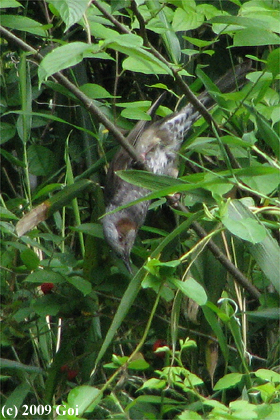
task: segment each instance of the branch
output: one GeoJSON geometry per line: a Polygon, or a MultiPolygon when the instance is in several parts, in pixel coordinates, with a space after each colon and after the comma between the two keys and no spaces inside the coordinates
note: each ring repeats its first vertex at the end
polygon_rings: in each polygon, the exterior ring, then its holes
{"type": "MultiPolygon", "coordinates": [[[[116,139],[134,161],[137,163],[138,167],[146,169],[143,161],[136,152],[133,146],[131,145],[117,128],[103,113],[93,102],[90,98],[89,98],[66,77],[60,72],[58,72],[53,75],[53,77],[56,81],[65,87],[79,100],[80,100],[87,110],[95,117],[113,134],[116,139]]],[[[23,50],[32,54],[34,59],[39,65],[43,58],[43,57],[38,51],[13,34],[2,26],[0,26],[0,32],[6,40],[11,42],[19,47],[23,50]]]]}

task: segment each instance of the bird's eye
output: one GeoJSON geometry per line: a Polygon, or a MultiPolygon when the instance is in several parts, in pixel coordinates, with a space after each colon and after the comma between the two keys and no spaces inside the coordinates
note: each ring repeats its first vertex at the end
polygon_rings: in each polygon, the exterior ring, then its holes
{"type": "Polygon", "coordinates": [[[124,236],[120,234],[119,234],[118,238],[120,243],[122,243],[124,238],[124,236]]]}

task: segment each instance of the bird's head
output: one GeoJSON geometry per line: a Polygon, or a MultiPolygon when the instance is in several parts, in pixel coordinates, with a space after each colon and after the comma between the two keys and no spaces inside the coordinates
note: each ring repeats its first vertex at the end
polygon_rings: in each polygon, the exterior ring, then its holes
{"type": "Polygon", "coordinates": [[[109,245],[124,262],[129,272],[132,273],[130,262],[130,253],[134,243],[136,237],[137,231],[137,226],[131,219],[124,215],[120,212],[116,212],[111,214],[105,215],[102,221],[103,225],[103,230],[105,238],[109,245]]]}

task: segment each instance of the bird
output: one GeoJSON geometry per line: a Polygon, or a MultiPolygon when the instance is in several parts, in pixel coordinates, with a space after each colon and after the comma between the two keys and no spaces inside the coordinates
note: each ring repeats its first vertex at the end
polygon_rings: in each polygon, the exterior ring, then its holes
{"type": "MultiPolygon", "coordinates": [[[[116,173],[119,170],[135,169],[135,162],[122,147],[114,157],[109,167],[106,180],[105,191],[105,214],[102,219],[104,238],[118,257],[122,259],[128,271],[132,274],[130,259],[130,254],[140,227],[144,224],[150,203],[150,201],[146,200],[117,211],[117,209],[147,195],[150,191],[145,188],[131,184],[121,179],[116,173]]],[[[199,118],[201,113],[190,103],[177,111],[155,122],[139,121],[128,135],[127,140],[135,149],[149,171],[156,174],[177,177],[178,173],[177,166],[178,151],[185,137],[195,121],[199,118]]],[[[228,72],[215,83],[222,93],[234,90],[238,84],[243,85],[251,63],[245,62],[228,72]]],[[[216,103],[206,91],[198,96],[199,101],[208,109],[216,103]]],[[[163,98],[160,97],[151,108],[149,113],[153,116],[163,98]]]]}

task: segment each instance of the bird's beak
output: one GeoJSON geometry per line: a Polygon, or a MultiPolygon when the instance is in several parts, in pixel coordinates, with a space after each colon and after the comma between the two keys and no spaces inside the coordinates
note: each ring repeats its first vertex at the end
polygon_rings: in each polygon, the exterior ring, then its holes
{"type": "Polygon", "coordinates": [[[129,255],[126,255],[123,259],[123,261],[126,267],[130,274],[133,274],[131,266],[130,259],[129,255]]]}

